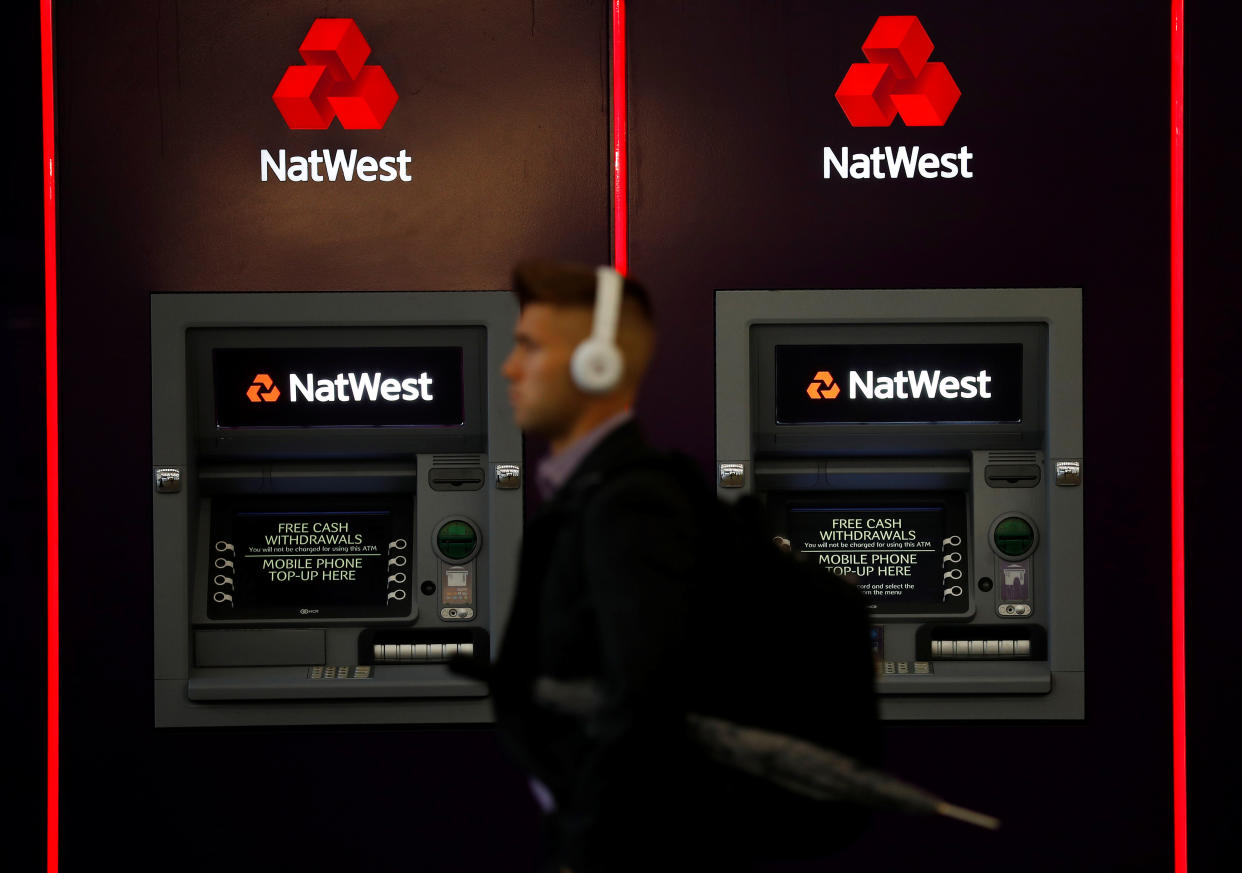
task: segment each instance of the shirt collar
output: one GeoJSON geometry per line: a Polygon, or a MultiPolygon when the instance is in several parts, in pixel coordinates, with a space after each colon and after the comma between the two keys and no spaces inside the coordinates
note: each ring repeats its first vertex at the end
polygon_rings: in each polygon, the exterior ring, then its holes
{"type": "Polygon", "coordinates": [[[568,480],[587,455],[608,435],[634,417],[631,409],[626,409],[609,418],[587,433],[559,453],[545,456],[538,464],[536,472],[536,483],[542,496],[547,499],[557,492],[568,480]]]}

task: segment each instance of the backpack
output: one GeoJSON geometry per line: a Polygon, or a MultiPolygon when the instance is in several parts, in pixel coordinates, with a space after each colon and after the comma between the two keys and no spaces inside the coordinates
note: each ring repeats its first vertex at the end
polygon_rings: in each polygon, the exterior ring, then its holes
{"type": "MultiPolygon", "coordinates": [[[[774,544],[760,500],[748,495],[731,504],[718,499],[705,483],[695,462],[684,455],[654,453],[607,472],[656,469],[672,477],[690,498],[700,524],[686,544],[705,556],[697,584],[701,592],[686,634],[689,681],[685,696],[686,712],[794,737],[837,751],[872,767],[880,762],[880,739],[874,690],[875,672],[865,600],[847,577],[810,565],[774,544]]],[[[818,857],[842,847],[857,837],[868,821],[868,811],[853,803],[816,801],[773,780],[749,774],[715,759],[706,762],[714,787],[754,841],[749,853],[765,857],[818,857]]]]}

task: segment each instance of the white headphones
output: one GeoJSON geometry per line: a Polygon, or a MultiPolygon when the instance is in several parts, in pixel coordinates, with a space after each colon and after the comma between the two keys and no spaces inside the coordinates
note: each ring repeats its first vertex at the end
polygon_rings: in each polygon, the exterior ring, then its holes
{"type": "Polygon", "coordinates": [[[616,337],[622,302],[623,276],[611,267],[601,266],[596,269],[597,280],[594,313],[591,335],[579,344],[572,355],[570,369],[574,384],[584,392],[598,394],[609,392],[619,384],[624,369],[622,353],[616,342],[616,337]]]}

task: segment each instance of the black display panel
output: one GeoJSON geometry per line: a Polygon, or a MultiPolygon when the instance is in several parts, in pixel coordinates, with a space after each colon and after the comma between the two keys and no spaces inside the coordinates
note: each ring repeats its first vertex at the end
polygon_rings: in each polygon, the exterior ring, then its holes
{"type": "Polygon", "coordinates": [[[215,423],[217,429],[303,427],[461,427],[464,421],[463,349],[459,347],[321,348],[217,348],[212,351],[215,423]]]}
{"type": "Polygon", "coordinates": [[[1022,344],[939,344],[775,345],[776,415],[778,424],[958,423],[1014,423],[1022,420],[1022,344]]]}
{"type": "Polygon", "coordinates": [[[963,613],[969,607],[964,515],[960,495],[888,497],[832,495],[821,501],[788,503],[784,513],[792,552],[828,571],[847,571],[857,576],[857,586],[874,612],[882,615],[963,613]]]}
{"type": "Polygon", "coordinates": [[[379,617],[399,617],[409,612],[411,591],[411,516],[406,501],[361,497],[313,497],[293,501],[283,498],[217,499],[213,505],[209,559],[208,614],[212,619],[379,617]]]}

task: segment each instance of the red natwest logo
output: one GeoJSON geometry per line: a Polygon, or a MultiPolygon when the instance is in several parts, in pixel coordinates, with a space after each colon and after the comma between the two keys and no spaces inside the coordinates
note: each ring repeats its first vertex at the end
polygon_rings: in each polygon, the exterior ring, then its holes
{"type": "Polygon", "coordinates": [[[379,129],[383,127],[398,99],[398,94],[381,66],[364,64],[371,50],[353,18],[319,18],[314,21],[299,50],[306,65],[289,67],[273,95],[274,102],[291,129],[326,129],[336,116],[345,129],[379,129]]]}
{"type": "Polygon", "coordinates": [[[907,126],[943,126],[962,93],[943,63],[927,62],[934,45],[916,16],[880,16],[861,47],[869,63],[853,63],[834,95],[853,127],[888,127],[897,113],[907,126]]]}

